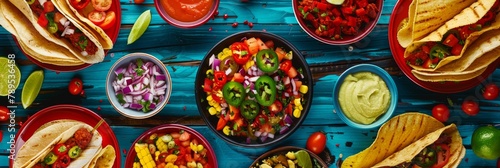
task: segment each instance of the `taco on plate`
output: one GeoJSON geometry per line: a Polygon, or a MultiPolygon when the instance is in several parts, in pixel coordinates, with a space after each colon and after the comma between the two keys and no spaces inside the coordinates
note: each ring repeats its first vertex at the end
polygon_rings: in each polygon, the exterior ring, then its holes
{"type": "Polygon", "coordinates": [[[101,149],[102,141],[102,136],[96,131],[91,132],[93,128],[89,125],[78,121],[68,120],[57,120],[43,125],[38,129],[34,133],[23,145],[17,152],[13,167],[18,168],[45,167],[49,166],[53,167],[56,165],[64,167],[76,167],[80,168],[90,163],[90,162],[101,149]]]}
{"type": "MultiPolygon", "coordinates": [[[[438,163],[438,159],[441,159],[439,164],[450,165],[449,167],[456,167],[459,163],[464,154],[465,150],[462,144],[462,140],[455,125],[444,126],[441,122],[428,115],[420,113],[411,112],[396,116],[381,126],[374,142],[366,149],[357,154],[350,156],[343,162],[342,167],[364,168],[371,167],[390,167],[403,166],[415,163],[424,156],[429,155],[428,151],[432,151],[436,154],[444,154],[448,157],[432,158],[433,163],[438,163]]],[[[431,161],[425,163],[430,165],[431,161]]]]}

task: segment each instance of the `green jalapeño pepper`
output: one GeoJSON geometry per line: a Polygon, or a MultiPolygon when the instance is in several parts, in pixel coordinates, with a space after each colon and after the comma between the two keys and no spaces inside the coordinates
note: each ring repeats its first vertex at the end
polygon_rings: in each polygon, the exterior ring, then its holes
{"type": "Polygon", "coordinates": [[[258,115],[259,111],[259,106],[255,101],[249,100],[244,100],[240,107],[240,112],[245,119],[250,120],[254,120],[254,118],[258,115]]]}
{"type": "Polygon", "coordinates": [[[237,63],[235,61],[233,57],[227,57],[223,59],[219,66],[220,71],[225,72],[229,70],[227,69],[231,69],[230,72],[229,74],[228,72],[228,76],[232,76],[233,75],[238,71],[239,67],[237,63]]]}
{"type": "Polygon", "coordinates": [[[276,84],[274,80],[270,77],[266,75],[265,75],[258,78],[255,84],[255,88],[257,92],[256,98],[259,104],[263,106],[268,106],[272,105],[276,98],[276,84]]]}
{"type": "Polygon", "coordinates": [[[44,163],[48,165],[51,165],[55,163],[58,157],[52,152],[49,152],[45,157],[43,160],[43,164],[44,163]]]}
{"type": "Polygon", "coordinates": [[[30,6],[32,4],[36,1],[34,0],[25,0],[27,1],[30,6]]]}
{"type": "Polygon", "coordinates": [[[237,82],[232,81],[225,84],[222,91],[223,92],[223,96],[226,101],[229,105],[235,106],[239,106],[243,101],[244,100],[246,95],[245,90],[242,84],[237,82]]]}
{"type": "Polygon", "coordinates": [[[269,73],[271,73],[275,71],[279,68],[279,62],[277,54],[271,49],[265,49],[260,51],[259,51],[256,56],[256,63],[258,68],[264,72],[269,73]]]}
{"type": "Polygon", "coordinates": [[[430,167],[436,163],[437,161],[437,153],[436,149],[432,146],[429,146],[425,148],[414,158],[413,158],[412,162],[421,167],[430,167]]]}
{"type": "Polygon", "coordinates": [[[430,55],[430,59],[439,58],[440,60],[444,58],[449,55],[450,55],[450,53],[449,49],[445,46],[440,44],[435,44],[431,49],[429,55],[430,55]]]}

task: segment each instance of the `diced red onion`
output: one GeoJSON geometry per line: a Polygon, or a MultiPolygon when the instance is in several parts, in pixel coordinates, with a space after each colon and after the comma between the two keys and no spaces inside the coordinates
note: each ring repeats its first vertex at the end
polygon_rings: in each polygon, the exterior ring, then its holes
{"type": "Polygon", "coordinates": [[[278,82],[280,79],[279,75],[275,75],[277,76],[274,76],[273,80],[274,78],[274,81],[278,82]]]}
{"type": "Polygon", "coordinates": [[[292,86],[292,91],[296,91],[297,89],[296,88],[296,84],[293,78],[290,82],[292,86]]]}
{"type": "Polygon", "coordinates": [[[213,71],[214,70],[218,70],[219,66],[221,61],[218,59],[214,59],[212,66],[213,71]]]}
{"type": "Polygon", "coordinates": [[[156,104],[155,103],[151,103],[149,107],[149,109],[153,110],[154,109],[156,108],[156,104]]]}
{"type": "Polygon", "coordinates": [[[225,71],[226,76],[227,75],[231,74],[232,70],[233,69],[229,68],[225,71]]]}
{"type": "Polygon", "coordinates": [[[122,89],[122,91],[124,94],[128,94],[132,92],[133,90],[133,86],[132,85],[128,85],[128,86],[122,89]]]}
{"type": "Polygon", "coordinates": [[[274,134],[270,133],[268,133],[267,136],[268,137],[272,139],[274,138],[274,134]]]}
{"type": "Polygon", "coordinates": [[[261,136],[260,139],[263,143],[265,140],[267,140],[268,137],[266,136],[261,136]]]}
{"type": "Polygon", "coordinates": [[[138,95],[142,95],[149,91],[149,88],[148,88],[138,91],[131,92],[128,94],[136,96],[138,95]]]}
{"type": "Polygon", "coordinates": [[[287,92],[285,92],[283,93],[285,97],[290,97],[290,94],[287,92]]]}
{"type": "Polygon", "coordinates": [[[282,128],[281,126],[279,133],[282,134],[286,134],[284,133],[288,132],[289,128],[288,126],[283,126],[282,128]]]}
{"type": "Polygon", "coordinates": [[[143,108],[143,106],[141,104],[133,103],[132,104],[131,103],[129,107],[133,109],[139,110],[143,108]]]}
{"type": "Polygon", "coordinates": [[[283,80],[283,84],[286,85],[290,84],[290,78],[288,77],[284,77],[283,80]]]}
{"type": "Polygon", "coordinates": [[[215,58],[215,54],[211,54],[213,55],[209,58],[209,66],[213,65],[215,58]]]}
{"type": "Polygon", "coordinates": [[[244,68],[240,68],[239,71],[239,72],[241,75],[246,77],[246,74],[244,68]]]}
{"type": "Polygon", "coordinates": [[[144,100],[148,101],[152,101],[153,99],[153,94],[149,93],[145,93],[143,97],[144,100]]]}
{"type": "Polygon", "coordinates": [[[255,131],[254,134],[256,137],[260,137],[262,133],[263,132],[257,131],[255,131]]]}
{"type": "Polygon", "coordinates": [[[166,76],[164,75],[157,75],[156,78],[157,81],[165,81],[166,80],[166,76]]]}
{"type": "Polygon", "coordinates": [[[57,21],[62,25],[64,25],[67,20],[68,22],[68,19],[67,18],[63,16],[62,18],[57,21]]]}
{"type": "Polygon", "coordinates": [[[38,0],[41,6],[42,4],[42,7],[47,0],[38,0]]]}
{"type": "Polygon", "coordinates": [[[293,119],[289,116],[291,115],[285,114],[284,119],[283,119],[285,123],[286,123],[291,125],[293,123],[293,119]]]}
{"type": "Polygon", "coordinates": [[[246,143],[249,144],[251,143],[251,138],[249,137],[246,138],[246,143]]]}
{"type": "Polygon", "coordinates": [[[251,82],[256,82],[260,76],[253,76],[255,77],[250,77],[249,80],[251,82]]]}

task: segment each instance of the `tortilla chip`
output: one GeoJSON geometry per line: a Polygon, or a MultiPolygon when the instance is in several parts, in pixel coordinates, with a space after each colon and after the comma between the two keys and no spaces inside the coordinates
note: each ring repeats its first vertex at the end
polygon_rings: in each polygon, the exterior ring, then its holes
{"type": "Polygon", "coordinates": [[[449,167],[452,165],[456,164],[456,160],[463,158],[462,151],[465,148],[462,144],[462,139],[455,124],[452,124],[447,126],[428,134],[417,141],[413,143],[401,150],[391,155],[381,162],[376,164],[373,168],[382,167],[393,167],[403,163],[410,162],[416,156],[420,153],[422,149],[432,144],[439,138],[441,134],[446,134],[451,136],[450,151],[450,157],[448,163],[443,167],[449,167]]]}
{"type": "Polygon", "coordinates": [[[444,127],[443,123],[440,122],[431,116],[415,112],[409,112],[394,117],[381,126],[378,132],[377,137],[373,143],[366,149],[357,154],[350,156],[343,162],[342,167],[348,167],[359,168],[371,167],[385,159],[394,153],[403,149],[407,146],[415,142],[419,139],[432,132],[444,127]]]}
{"type": "Polygon", "coordinates": [[[415,41],[417,41],[423,38],[433,31],[434,31],[446,22],[455,16],[459,13],[464,9],[477,1],[475,0],[446,0],[442,1],[430,0],[413,0],[409,7],[408,14],[408,24],[398,31],[397,39],[399,43],[403,48],[407,47],[415,41]]]}
{"type": "Polygon", "coordinates": [[[435,82],[442,82],[451,81],[455,82],[464,81],[470,80],[475,78],[482,74],[487,68],[486,66],[485,68],[479,69],[465,73],[461,72],[449,73],[431,73],[413,70],[412,71],[413,75],[418,79],[422,81],[435,82]]]}

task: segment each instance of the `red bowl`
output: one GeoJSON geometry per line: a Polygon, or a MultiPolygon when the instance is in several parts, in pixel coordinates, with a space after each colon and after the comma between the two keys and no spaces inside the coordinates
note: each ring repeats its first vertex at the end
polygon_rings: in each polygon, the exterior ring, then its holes
{"type": "Polygon", "coordinates": [[[465,91],[470,89],[478,85],[486,79],[492,73],[493,73],[500,63],[500,59],[495,60],[494,62],[490,64],[484,72],[477,77],[466,81],[456,82],[432,82],[422,81],[416,78],[411,71],[413,69],[405,63],[404,54],[405,49],[398,44],[397,37],[397,32],[400,22],[404,19],[408,17],[408,11],[411,1],[407,1],[399,0],[395,6],[389,22],[388,38],[391,51],[395,60],[395,61],[403,73],[412,81],[416,84],[430,91],[441,93],[455,93],[465,91]]]}
{"type": "Polygon", "coordinates": [[[313,28],[307,27],[307,25],[303,18],[300,18],[298,15],[300,12],[298,8],[299,2],[304,0],[292,0],[292,5],[295,17],[300,26],[308,35],[321,42],[326,44],[335,45],[345,45],[355,43],[359,41],[365,37],[373,30],[377,23],[381,15],[384,0],[377,0],[376,4],[379,11],[375,19],[369,22],[364,28],[359,31],[357,35],[353,36],[343,36],[342,39],[338,40],[334,40],[320,36],[315,34],[315,29],[313,28]]]}
{"type": "Polygon", "coordinates": [[[136,153],[134,148],[134,144],[147,138],[151,135],[155,133],[165,133],[178,132],[181,130],[187,131],[189,133],[201,144],[208,150],[208,163],[210,163],[211,168],[218,168],[218,164],[217,161],[216,156],[212,147],[208,141],[199,133],[193,129],[189,127],[183,125],[175,124],[165,124],[163,125],[157,126],[146,131],[137,138],[132,144],[127,154],[125,162],[125,167],[129,168],[134,166],[133,165],[134,161],[136,157],[136,153]]]}
{"type": "Polygon", "coordinates": [[[219,4],[221,0],[213,0],[213,3],[210,9],[206,15],[199,19],[195,21],[189,22],[180,21],[173,18],[167,13],[161,3],[162,0],[154,0],[154,3],[157,11],[160,16],[168,23],[173,26],[180,28],[194,28],[202,25],[209,21],[213,16],[218,9],[219,4]]]}

